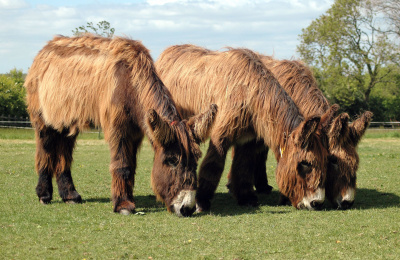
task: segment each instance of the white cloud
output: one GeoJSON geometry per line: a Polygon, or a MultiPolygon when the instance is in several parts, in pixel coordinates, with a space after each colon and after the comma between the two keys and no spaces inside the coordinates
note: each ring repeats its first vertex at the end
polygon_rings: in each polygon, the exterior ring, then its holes
{"type": "Polygon", "coordinates": [[[28,4],[23,0],[0,0],[0,9],[16,9],[28,7],[28,4]]]}
{"type": "MultiPolygon", "coordinates": [[[[26,71],[36,54],[49,39],[58,34],[72,35],[72,30],[89,22],[96,23],[103,20],[109,21],[116,30],[116,35],[126,36],[142,41],[150,50],[155,60],[168,45],[188,43],[197,44],[212,49],[220,49],[225,46],[242,47],[247,47],[266,54],[274,54],[279,58],[289,58],[296,54],[295,50],[298,43],[297,39],[302,29],[309,25],[312,20],[317,18],[329,8],[334,0],[271,0],[267,1],[257,0],[209,0],[205,1],[195,0],[144,0],[140,3],[126,4],[111,3],[103,4],[99,1],[92,1],[88,4],[52,6],[50,1],[45,1],[46,5],[38,4],[18,9],[6,9],[0,8],[0,23],[7,26],[0,26],[0,73],[6,73],[15,66],[26,71]]],[[[19,2],[21,7],[25,2],[19,0],[13,1],[0,0],[0,6],[19,2]]]]}

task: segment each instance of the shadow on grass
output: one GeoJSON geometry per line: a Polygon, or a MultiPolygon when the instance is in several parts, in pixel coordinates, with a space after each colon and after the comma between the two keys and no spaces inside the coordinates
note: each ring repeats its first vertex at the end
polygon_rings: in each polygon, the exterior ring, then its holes
{"type": "Polygon", "coordinates": [[[353,206],[354,209],[377,209],[381,208],[400,207],[400,197],[395,194],[386,192],[382,192],[372,189],[358,188],[356,193],[355,202],[353,206]]]}
{"type": "MultiPolygon", "coordinates": [[[[142,196],[138,195],[140,196],[134,196],[137,211],[143,212],[146,213],[157,212],[166,210],[166,207],[160,202],[156,201],[156,197],[153,195],[142,196]]],[[[111,199],[109,198],[90,198],[86,199],[83,199],[82,203],[111,203],[111,199]]]]}
{"type": "MultiPolygon", "coordinates": [[[[246,214],[255,214],[259,213],[259,207],[260,206],[276,206],[279,198],[279,191],[272,191],[270,195],[262,194],[258,194],[259,201],[259,205],[258,207],[248,206],[240,206],[230,193],[216,193],[212,199],[211,210],[210,212],[197,213],[192,216],[194,217],[198,217],[203,215],[212,214],[223,216],[230,216],[246,214]]],[[[167,210],[164,204],[157,201],[155,195],[137,195],[133,198],[135,198],[137,212],[152,213],[159,212],[167,210]]],[[[111,203],[110,198],[86,198],[88,199],[83,199],[82,203],[111,203]]],[[[281,214],[288,213],[287,209],[291,209],[291,206],[283,206],[281,211],[274,210],[270,212],[273,214],[281,214]]],[[[62,203],[62,201],[54,201],[57,203],[62,203]]]]}
{"type": "MultiPolygon", "coordinates": [[[[258,194],[258,201],[259,205],[254,207],[255,206],[240,206],[231,194],[227,192],[225,193],[216,193],[213,198],[211,202],[211,211],[196,214],[202,216],[200,215],[210,214],[210,212],[215,215],[226,216],[231,216],[247,214],[260,214],[260,206],[278,206],[279,196],[279,191],[274,190],[269,194],[258,194]]],[[[292,206],[281,206],[278,208],[283,210],[272,209],[274,210],[268,210],[268,214],[287,214],[292,210],[292,206]]]]}
{"type": "MultiPolygon", "coordinates": [[[[215,194],[211,204],[211,212],[204,212],[195,214],[194,217],[199,217],[203,215],[211,214],[223,216],[231,216],[247,214],[258,214],[260,206],[266,206],[277,207],[279,199],[279,191],[274,190],[269,194],[258,194],[259,206],[255,207],[251,206],[239,206],[236,201],[230,193],[226,192],[227,193],[220,192],[215,194]]],[[[382,192],[372,189],[359,188],[357,191],[355,203],[352,208],[356,210],[373,209],[396,207],[400,207],[400,197],[392,193],[382,192]]],[[[135,195],[136,207],[138,212],[151,213],[166,211],[166,207],[162,203],[157,201],[155,195],[135,195]]],[[[279,206],[280,211],[276,208],[269,210],[268,214],[287,214],[294,209],[292,206],[279,206]]],[[[111,203],[110,198],[88,198],[83,200],[83,203],[111,203]]],[[[322,210],[326,211],[337,210],[331,206],[330,202],[326,201],[322,210]]],[[[53,201],[56,203],[64,203],[61,201],[53,201]]]]}
{"type": "Polygon", "coordinates": [[[86,199],[84,199],[83,198],[82,203],[110,203],[111,201],[111,199],[109,198],[90,198],[86,199]]]}
{"type": "MultiPolygon", "coordinates": [[[[400,207],[400,197],[395,194],[386,192],[380,192],[374,189],[357,188],[355,200],[354,205],[350,208],[356,210],[375,209],[379,209],[395,207],[400,207]]],[[[324,204],[323,210],[329,211],[332,210],[337,210],[330,202],[326,200],[324,204]]]]}

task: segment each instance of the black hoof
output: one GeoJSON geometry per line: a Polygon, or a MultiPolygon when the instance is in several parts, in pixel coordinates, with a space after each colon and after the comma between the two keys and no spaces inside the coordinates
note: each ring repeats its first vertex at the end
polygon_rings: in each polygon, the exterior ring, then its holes
{"type": "Polygon", "coordinates": [[[49,204],[51,203],[52,197],[50,196],[43,196],[39,198],[40,203],[44,205],[49,204]]]}
{"type": "Polygon", "coordinates": [[[203,201],[197,201],[196,206],[196,212],[200,212],[209,211],[211,207],[211,202],[209,200],[205,200],[203,201]]]}
{"type": "Polygon", "coordinates": [[[257,207],[259,205],[258,202],[258,197],[256,195],[252,194],[247,194],[246,196],[242,196],[236,201],[238,201],[238,205],[243,206],[248,206],[257,207]]]}
{"type": "Polygon", "coordinates": [[[73,204],[82,203],[82,199],[78,192],[74,191],[72,194],[65,198],[63,198],[63,201],[66,203],[73,204]]]}
{"type": "Polygon", "coordinates": [[[270,194],[273,188],[272,186],[268,185],[267,186],[257,187],[256,188],[256,192],[260,194],[270,194]]]}

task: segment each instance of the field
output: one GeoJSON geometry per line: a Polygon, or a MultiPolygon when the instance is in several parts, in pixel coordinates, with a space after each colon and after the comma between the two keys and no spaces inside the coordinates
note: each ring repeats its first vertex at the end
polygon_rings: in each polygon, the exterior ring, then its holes
{"type": "Polygon", "coordinates": [[[150,186],[150,174],[152,166],[153,153],[148,141],[144,141],[139,157],[134,194],[136,199],[138,214],[125,216],[113,213],[110,198],[110,175],[108,171],[109,153],[106,143],[98,138],[98,133],[88,133],[79,138],[74,155],[73,174],[75,184],[84,201],[83,204],[71,205],[62,203],[55,185],[52,204],[44,206],[39,203],[35,193],[37,178],[34,168],[35,143],[32,130],[0,129],[0,259],[300,259],[400,259],[400,131],[369,130],[359,146],[360,163],[357,182],[358,187],[356,199],[353,209],[345,211],[333,210],[326,201],[323,211],[301,211],[289,206],[277,206],[278,194],[274,174],[276,163],[271,153],[267,165],[270,183],[274,188],[272,194],[259,196],[260,207],[239,207],[225,189],[227,171],[231,165],[228,159],[224,174],[212,204],[211,212],[198,214],[188,218],[179,218],[167,212],[164,206],[156,201],[150,186]]]}

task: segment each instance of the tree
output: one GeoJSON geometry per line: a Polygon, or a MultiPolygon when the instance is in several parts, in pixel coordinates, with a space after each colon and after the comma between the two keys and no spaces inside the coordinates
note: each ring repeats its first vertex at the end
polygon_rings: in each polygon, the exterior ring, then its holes
{"type": "Polygon", "coordinates": [[[341,105],[342,109],[352,114],[357,114],[362,110],[370,109],[370,95],[376,85],[387,80],[400,62],[399,43],[385,31],[375,27],[380,17],[378,10],[373,9],[368,0],[336,0],[332,6],[324,15],[313,21],[310,26],[302,30],[300,37],[300,45],[296,48],[301,57],[315,69],[321,88],[330,100],[341,105]]]}
{"type": "Polygon", "coordinates": [[[113,37],[115,30],[114,28],[111,28],[110,23],[106,21],[100,21],[95,27],[92,22],[88,22],[86,26],[84,25],[79,27],[74,30],[72,30],[74,36],[78,36],[83,34],[86,33],[92,33],[105,37],[109,37],[109,38],[113,37]]]}
{"type": "Polygon", "coordinates": [[[25,98],[25,89],[23,86],[24,82],[24,78],[22,70],[13,69],[9,73],[4,75],[0,75],[0,115],[12,116],[17,117],[24,117],[28,116],[26,109],[25,98]]]}
{"type": "Polygon", "coordinates": [[[385,29],[387,33],[392,33],[397,35],[397,37],[400,37],[400,1],[398,0],[370,0],[368,4],[370,9],[374,9],[383,14],[384,16],[384,20],[387,24],[389,26],[385,29]]]}

